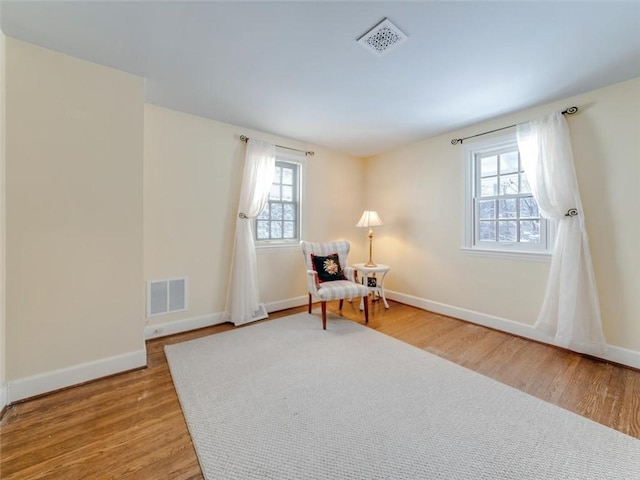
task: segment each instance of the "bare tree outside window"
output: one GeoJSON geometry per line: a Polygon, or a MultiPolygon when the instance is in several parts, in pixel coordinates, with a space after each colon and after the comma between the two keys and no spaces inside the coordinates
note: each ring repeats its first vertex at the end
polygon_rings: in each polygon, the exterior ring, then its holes
{"type": "Polygon", "coordinates": [[[550,242],[547,234],[548,220],[541,217],[537,203],[532,195],[526,173],[523,169],[515,135],[511,138],[489,139],[467,147],[465,153],[467,182],[465,195],[467,200],[465,234],[465,248],[503,252],[517,251],[537,253],[550,253],[550,242]]]}
{"type": "Polygon", "coordinates": [[[256,220],[255,234],[257,242],[278,241],[283,242],[299,240],[300,174],[300,164],[277,161],[274,178],[267,204],[256,220]]]}

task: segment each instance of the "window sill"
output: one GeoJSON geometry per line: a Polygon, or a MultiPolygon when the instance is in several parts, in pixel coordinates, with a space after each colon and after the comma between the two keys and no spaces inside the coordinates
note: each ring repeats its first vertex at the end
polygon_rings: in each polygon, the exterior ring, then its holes
{"type": "Polygon", "coordinates": [[[285,243],[255,243],[256,253],[260,254],[267,253],[283,253],[289,251],[293,251],[300,252],[300,244],[298,240],[294,241],[285,243]]]}
{"type": "Polygon", "coordinates": [[[475,256],[504,259],[519,260],[548,263],[551,261],[552,253],[546,252],[515,251],[495,250],[491,249],[473,248],[463,247],[462,250],[464,254],[475,256]]]}

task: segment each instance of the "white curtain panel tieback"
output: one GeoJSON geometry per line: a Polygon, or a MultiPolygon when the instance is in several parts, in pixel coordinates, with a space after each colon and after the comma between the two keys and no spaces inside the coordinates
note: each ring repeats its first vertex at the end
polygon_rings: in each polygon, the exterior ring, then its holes
{"type": "Polygon", "coordinates": [[[235,326],[258,320],[267,316],[265,306],[260,302],[257,265],[252,224],[252,220],[259,215],[267,203],[275,171],[275,163],[276,151],[275,146],[269,143],[254,139],[249,139],[247,143],[245,164],[236,224],[236,228],[230,282],[225,310],[224,319],[232,322],[235,326]]]}
{"type": "Polygon", "coordinates": [[[533,121],[517,125],[517,136],[521,160],[534,196],[539,206],[542,215],[557,222],[558,228],[546,292],[539,315],[534,327],[549,336],[557,345],[588,354],[603,354],[606,350],[606,341],[604,337],[598,295],[573,158],[568,125],[560,111],[533,121]]]}

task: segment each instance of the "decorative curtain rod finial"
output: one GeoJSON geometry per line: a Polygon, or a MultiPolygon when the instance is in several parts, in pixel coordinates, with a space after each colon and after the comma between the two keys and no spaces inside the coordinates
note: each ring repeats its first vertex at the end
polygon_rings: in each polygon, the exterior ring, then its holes
{"type": "Polygon", "coordinates": [[[578,215],[578,210],[575,208],[570,208],[565,215],[565,217],[573,217],[578,215]]]}

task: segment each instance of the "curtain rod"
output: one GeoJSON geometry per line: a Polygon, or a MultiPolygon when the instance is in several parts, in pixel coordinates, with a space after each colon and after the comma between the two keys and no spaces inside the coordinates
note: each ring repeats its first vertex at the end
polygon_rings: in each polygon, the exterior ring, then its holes
{"type": "MultiPolygon", "coordinates": [[[[314,151],[307,151],[289,147],[279,145],[275,145],[276,147],[294,151],[300,152],[305,154],[305,156],[314,156],[314,151]]],[[[249,139],[250,138],[244,135],[241,135],[240,138],[241,141],[247,143],[249,139]]]]}
{"type": "MultiPolygon", "coordinates": [[[[515,124],[485,132],[467,137],[454,139],[451,140],[451,144],[454,145],[458,144],[462,144],[464,140],[481,136],[503,130],[518,126],[515,124]]],[[[564,115],[572,115],[578,112],[578,107],[572,106],[561,112],[564,115]]]]}

